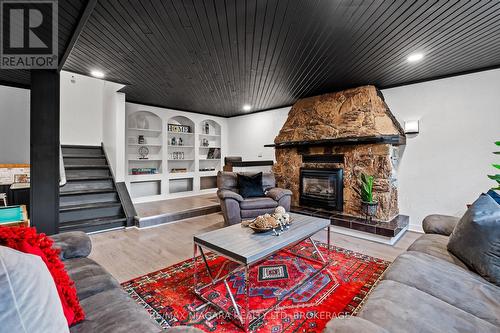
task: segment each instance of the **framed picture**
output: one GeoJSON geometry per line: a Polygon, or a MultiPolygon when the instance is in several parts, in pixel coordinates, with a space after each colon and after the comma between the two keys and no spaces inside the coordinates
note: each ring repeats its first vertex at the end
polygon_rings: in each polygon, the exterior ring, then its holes
{"type": "Polygon", "coordinates": [[[221,157],[221,153],[220,148],[209,148],[207,156],[207,159],[220,159],[221,157]]]}

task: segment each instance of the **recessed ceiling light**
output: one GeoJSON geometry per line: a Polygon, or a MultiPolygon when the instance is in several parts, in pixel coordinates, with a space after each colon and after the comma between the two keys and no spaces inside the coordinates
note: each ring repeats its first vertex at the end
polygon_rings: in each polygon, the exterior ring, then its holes
{"type": "Polygon", "coordinates": [[[98,78],[102,78],[104,77],[104,73],[102,71],[96,70],[92,70],[90,74],[95,77],[98,78]]]}
{"type": "Polygon", "coordinates": [[[246,105],[242,105],[244,106],[242,107],[244,111],[250,111],[252,107],[250,106],[252,105],[244,104],[246,105]]]}
{"type": "Polygon", "coordinates": [[[416,62],[422,60],[424,56],[423,53],[413,53],[408,56],[407,59],[410,62],[416,62]]]}

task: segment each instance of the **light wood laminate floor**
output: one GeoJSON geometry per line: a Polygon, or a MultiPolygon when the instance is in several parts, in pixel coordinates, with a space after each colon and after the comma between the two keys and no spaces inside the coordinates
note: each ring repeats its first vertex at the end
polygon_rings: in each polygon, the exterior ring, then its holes
{"type": "MultiPolygon", "coordinates": [[[[132,228],[124,230],[118,230],[91,235],[93,247],[90,257],[107,269],[119,282],[124,282],[136,277],[161,269],[178,262],[193,257],[193,235],[223,227],[223,218],[220,213],[216,213],[175,222],[147,229],[138,229],[132,228]]],[[[341,247],[372,256],[392,261],[401,253],[405,251],[408,247],[420,234],[408,231],[398,242],[395,246],[391,246],[342,235],[332,232],[331,239],[332,244],[341,247]]],[[[326,239],[326,232],[317,234],[316,238],[323,241],[326,239]]]]}

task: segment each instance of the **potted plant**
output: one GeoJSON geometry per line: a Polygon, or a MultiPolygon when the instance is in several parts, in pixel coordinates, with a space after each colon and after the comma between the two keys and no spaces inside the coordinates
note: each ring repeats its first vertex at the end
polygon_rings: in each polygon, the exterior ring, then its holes
{"type": "Polygon", "coordinates": [[[378,202],[373,200],[373,187],[374,177],[361,173],[361,190],[362,210],[370,220],[376,214],[378,206],[378,202]]]}
{"type": "MultiPolygon", "coordinates": [[[[496,191],[500,191],[500,174],[496,174],[492,175],[488,175],[489,178],[497,182],[496,186],[491,189],[492,190],[496,191]]],[[[500,164],[492,164],[493,167],[497,169],[500,169],[500,164]]],[[[498,141],[494,143],[498,146],[500,146],[500,141],[498,141]]],[[[494,152],[494,154],[496,154],[500,155],[500,152],[494,152]]]]}

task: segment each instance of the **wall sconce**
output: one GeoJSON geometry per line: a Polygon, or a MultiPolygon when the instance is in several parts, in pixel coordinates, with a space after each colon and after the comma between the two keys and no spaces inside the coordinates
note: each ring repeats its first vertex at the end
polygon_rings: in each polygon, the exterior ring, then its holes
{"type": "Polygon", "coordinates": [[[414,120],[410,121],[405,121],[404,124],[404,130],[405,134],[415,134],[419,133],[419,120],[414,120]]]}

